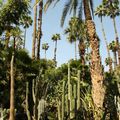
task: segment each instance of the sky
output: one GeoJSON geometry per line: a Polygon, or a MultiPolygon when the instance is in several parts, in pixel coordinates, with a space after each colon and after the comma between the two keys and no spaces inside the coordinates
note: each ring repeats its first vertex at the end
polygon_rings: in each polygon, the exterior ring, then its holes
{"type": "MultiPolygon", "coordinates": [[[[57,52],[57,58],[58,66],[59,66],[64,63],[68,62],[68,60],[73,59],[74,59],[75,54],[74,49],[74,44],[70,44],[67,40],[67,36],[65,34],[64,36],[64,31],[67,26],[70,19],[71,15],[68,15],[65,21],[64,27],[62,29],[60,26],[60,21],[61,17],[65,2],[64,0],[61,0],[54,8],[52,4],[49,9],[48,9],[46,13],[43,13],[43,17],[42,28],[43,35],[41,40],[41,44],[46,43],[48,43],[50,47],[49,48],[47,52],[47,59],[53,59],[54,55],[54,43],[51,39],[52,35],[58,33],[61,35],[61,39],[62,40],[58,41],[57,52]]],[[[107,57],[107,53],[105,44],[102,33],[101,28],[101,26],[99,18],[96,16],[95,15],[94,20],[96,26],[96,30],[98,35],[100,39],[100,51],[102,62],[102,64],[106,65],[105,64],[105,58],[107,57]]],[[[107,37],[108,42],[109,42],[115,39],[115,35],[112,20],[108,18],[110,17],[105,17],[103,20],[103,22],[105,30],[107,37]]],[[[26,48],[29,52],[31,56],[32,46],[32,40],[33,26],[31,26],[27,31],[26,46],[26,48]]],[[[120,17],[117,17],[116,19],[118,34],[120,30],[120,17]]],[[[94,11],[98,5],[101,4],[102,0],[94,0],[94,11]]],[[[41,49],[41,58],[44,58],[44,50],[41,49]]],[[[79,60],[79,53],[77,48],[77,57],[79,60]]],[[[31,13],[33,19],[33,9],[31,9],[32,15],[31,13]]],[[[108,70],[108,67],[105,67],[105,70],[108,70]]],[[[34,2],[34,0],[31,1],[34,2]]],[[[32,5],[33,7],[33,4],[32,5]]],[[[111,54],[112,56],[112,53],[111,54]]]]}

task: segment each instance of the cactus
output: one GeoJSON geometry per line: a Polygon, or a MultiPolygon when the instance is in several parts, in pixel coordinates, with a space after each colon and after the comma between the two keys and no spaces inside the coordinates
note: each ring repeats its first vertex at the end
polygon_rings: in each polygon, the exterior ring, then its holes
{"type": "Polygon", "coordinates": [[[79,110],[80,106],[80,70],[78,70],[78,75],[77,88],[77,110],[79,110]]]}
{"type": "Polygon", "coordinates": [[[65,107],[65,81],[63,81],[62,96],[62,120],[64,120],[65,107]]]}
{"type": "Polygon", "coordinates": [[[58,120],[61,120],[61,108],[60,110],[61,103],[59,99],[57,103],[58,107],[58,120]]]}
{"type": "Polygon", "coordinates": [[[26,82],[26,111],[28,120],[31,120],[31,117],[29,109],[28,97],[29,91],[29,84],[30,83],[26,82]]]}
{"type": "Polygon", "coordinates": [[[77,87],[75,83],[74,85],[74,114],[75,118],[74,116],[75,120],[76,120],[76,117],[77,113],[76,115],[77,111],[77,91],[76,87],[77,87]]]}
{"type": "Polygon", "coordinates": [[[70,120],[70,106],[71,96],[70,83],[70,63],[68,63],[68,115],[70,120]]]}

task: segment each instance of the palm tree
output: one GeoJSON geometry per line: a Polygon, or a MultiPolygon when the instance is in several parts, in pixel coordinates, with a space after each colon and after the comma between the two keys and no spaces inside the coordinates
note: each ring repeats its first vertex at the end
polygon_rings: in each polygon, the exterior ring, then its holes
{"type": "Polygon", "coordinates": [[[33,21],[32,20],[30,16],[23,15],[21,21],[19,22],[23,25],[24,31],[24,40],[23,49],[25,49],[26,35],[27,28],[29,28],[32,24],[33,21]]]}
{"type": "Polygon", "coordinates": [[[42,48],[45,52],[45,60],[46,58],[46,51],[47,51],[49,47],[48,43],[44,43],[43,45],[42,43],[42,48]]]}
{"type": "Polygon", "coordinates": [[[43,6],[43,0],[40,0],[39,5],[39,13],[38,24],[38,28],[37,41],[37,59],[40,59],[40,47],[42,34],[42,20],[43,6]]]}
{"type": "Polygon", "coordinates": [[[104,12],[105,15],[110,17],[111,19],[112,17],[114,27],[115,35],[115,37],[117,45],[116,48],[117,46],[118,57],[118,61],[120,66],[120,53],[119,40],[117,29],[116,24],[115,17],[120,15],[119,5],[119,1],[118,0],[114,1],[103,0],[104,12]]]}
{"type": "MultiPolygon", "coordinates": [[[[104,7],[101,5],[98,7],[97,8],[95,12],[95,16],[96,15],[100,18],[101,28],[102,26],[102,31],[104,39],[106,45],[108,57],[108,59],[111,59],[110,54],[110,53],[107,40],[104,28],[103,24],[102,17],[106,15],[105,14],[103,11],[104,11],[104,7]]],[[[112,64],[113,63],[109,62],[109,67],[110,73],[112,70],[112,64]]]]}
{"type": "Polygon", "coordinates": [[[117,52],[116,54],[117,50],[117,45],[116,41],[112,41],[109,45],[109,49],[112,50],[114,58],[114,66],[116,69],[117,63],[117,52]]]}
{"type": "Polygon", "coordinates": [[[37,8],[36,3],[37,5],[38,0],[35,0],[34,13],[34,24],[33,37],[32,50],[32,59],[35,59],[35,50],[36,42],[36,38],[37,24],[37,8]]]}
{"type": "Polygon", "coordinates": [[[86,31],[87,33],[86,28],[84,21],[79,19],[78,17],[72,17],[70,21],[69,22],[69,27],[65,29],[65,34],[68,34],[68,39],[70,43],[71,43],[75,42],[75,60],[77,56],[76,53],[76,41],[78,40],[79,42],[78,46],[79,50],[79,54],[83,65],[85,65],[85,42],[87,39],[86,31]]]}
{"type": "Polygon", "coordinates": [[[56,58],[57,46],[57,41],[60,40],[61,40],[60,34],[54,34],[51,39],[55,42],[54,55],[54,61],[56,65],[56,58]]]}
{"type": "Polygon", "coordinates": [[[67,38],[70,43],[73,43],[74,41],[75,45],[75,61],[77,58],[77,50],[76,46],[77,36],[76,37],[77,33],[76,35],[77,30],[76,27],[77,29],[76,25],[77,27],[77,22],[78,22],[76,17],[72,17],[70,21],[69,22],[69,27],[65,29],[65,34],[68,34],[68,37],[67,38]]]}
{"type": "Polygon", "coordinates": [[[21,36],[21,30],[17,27],[13,29],[10,31],[10,33],[13,38],[13,51],[11,60],[10,75],[11,79],[10,86],[10,113],[9,120],[15,120],[15,105],[14,107],[15,101],[14,103],[15,99],[14,84],[15,84],[14,77],[15,72],[14,74],[15,70],[14,72],[14,67],[15,53],[15,48],[17,48],[16,40],[17,40],[21,39],[20,34],[21,36]]]}
{"type": "MultiPolygon", "coordinates": [[[[67,15],[68,11],[76,11],[77,8],[81,8],[81,9],[78,10],[80,10],[79,14],[80,16],[82,11],[82,7],[81,7],[83,4],[84,10],[83,8],[85,17],[87,29],[90,43],[91,51],[91,70],[92,86],[92,95],[95,106],[95,108],[97,112],[97,120],[101,119],[102,115],[101,117],[101,112],[103,108],[103,104],[105,92],[105,90],[103,86],[104,79],[103,70],[102,68],[100,55],[99,50],[99,41],[97,36],[96,33],[95,25],[92,19],[91,12],[92,10],[93,12],[93,1],[91,0],[87,1],[89,0],[81,0],[82,5],[81,3],[80,5],[80,0],[78,3],[78,0],[68,0],[66,4],[63,12],[63,16],[64,16],[63,18],[67,15]],[[91,11],[90,9],[91,6],[91,11]]],[[[45,9],[47,9],[51,3],[52,3],[57,0],[47,0],[45,7],[45,9]]],[[[62,19],[63,22],[64,20],[64,19],[62,19]]]]}

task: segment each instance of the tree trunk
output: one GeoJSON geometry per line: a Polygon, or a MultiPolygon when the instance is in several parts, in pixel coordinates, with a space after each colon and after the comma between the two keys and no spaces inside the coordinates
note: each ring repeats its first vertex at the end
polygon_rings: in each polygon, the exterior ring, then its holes
{"type": "Polygon", "coordinates": [[[119,40],[117,29],[115,19],[113,16],[113,22],[115,34],[117,47],[118,57],[119,67],[120,65],[120,53],[119,40]]]}
{"type": "Polygon", "coordinates": [[[96,113],[96,118],[94,119],[99,120],[101,120],[102,116],[103,105],[105,93],[104,84],[103,86],[104,79],[103,70],[102,68],[100,55],[99,50],[99,41],[96,34],[96,31],[94,21],[93,23],[92,19],[89,6],[88,0],[83,0],[84,7],[84,11],[85,15],[87,28],[89,37],[90,39],[91,55],[91,64],[90,68],[92,83],[92,97],[94,102],[96,113]]]}
{"type": "Polygon", "coordinates": [[[37,0],[35,0],[34,13],[34,26],[33,37],[32,50],[32,59],[35,59],[35,55],[36,41],[36,34],[37,28],[36,30],[37,24],[37,5],[36,7],[37,0]]]}
{"type": "Polygon", "coordinates": [[[56,58],[57,46],[57,41],[56,39],[55,44],[54,55],[54,60],[56,64],[56,58]]]}
{"type": "Polygon", "coordinates": [[[46,49],[45,51],[45,61],[46,59],[46,49]]]}
{"type": "MultiPolygon", "coordinates": [[[[110,57],[110,53],[107,40],[104,28],[102,20],[101,19],[101,23],[102,31],[103,35],[106,46],[107,50],[108,58],[112,58],[110,57]]],[[[112,72],[112,65],[113,64],[109,63],[109,71],[112,72]]]]}
{"type": "Polygon", "coordinates": [[[117,66],[117,56],[116,51],[113,51],[114,63],[114,68],[118,67],[117,66]]]}
{"type": "Polygon", "coordinates": [[[40,59],[40,47],[41,43],[42,31],[42,20],[43,6],[43,0],[41,0],[39,4],[39,12],[38,25],[38,33],[37,46],[37,59],[40,59]]]}
{"type": "Polygon", "coordinates": [[[75,40],[75,60],[77,60],[77,47],[76,46],[77,42],[75,40]]]}
{"type": "Polygon", "coordinates": [[[9,45],[10,35],[10,31],[6,31],[5,40],[5,48],[7,49],[9,45]]]}
{"type": "Polygon", "coordinates": [[[9,120],[15,120],[15,112],[14,101],[15,97],[14,99],[15,96],[14,91],[14,53],[13,51],[11,62],[11,69],[10,73],[11,77],[11,81],[10,94],[10,115],[9,120]]]}
{"type": "Polygon", "coordinates": [[[23,49],[25,49],[26,37],[26,29],[25,27],[24,36],[24,42],[23,49]]]}
{"type": "Polygon", "coordinates": [[[85,57],[84,59],[85,55],[85,45],[83,40],[79,40],[79,46],[78,44],[79,49],[79,53],[81,60],[82,65],[85,65],[85,57]]]}

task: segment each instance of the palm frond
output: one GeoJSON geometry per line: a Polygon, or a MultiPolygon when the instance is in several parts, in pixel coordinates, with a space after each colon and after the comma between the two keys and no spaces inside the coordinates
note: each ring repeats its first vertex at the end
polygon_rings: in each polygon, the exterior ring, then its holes
{"type": "Polygon", "coordinates": [[[76,16],[77,8],[78,4],[78,0],[72,0],[71,9],[70,10],[70,14],[73,10],[73,16],[76,16]]]}
{"type": "Polygon", "coordinates": [[[61,19],[61,26],[63,27],[65,19],[69,10],[70,10],[70,6],[72,2],[72,0],[69,0],[65,5],[65,7],[64,7],[61,19]]]}
{"type": "Polygon", "coordinates": [[[94,18],[94,5],[93,0],[89,0],[90,4],[90,6],[93,18],[94,18]]]}
{"type": "Polygon", "coordinates": [[[61,0],[47,0],[44,6],[44,11],[46,12],[50,5],[54,2],[55,2],[54,6],[61,0]]]}
{"type": "Polygon", "coordinates": [[[46,12],[49,7],[55,0],[47,0],[44,6],[44,11],[46,12]]]}
{"type": "Polygon", "coordinates": [[[81,19],[82,19],[82,13],[83,9],[82,11],[83,4],[83,1],[81,1],[79,5],[78,12],[78,18],[81,19]]]}

